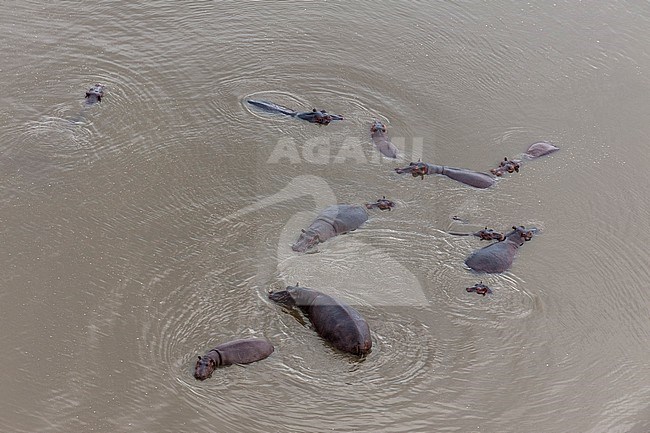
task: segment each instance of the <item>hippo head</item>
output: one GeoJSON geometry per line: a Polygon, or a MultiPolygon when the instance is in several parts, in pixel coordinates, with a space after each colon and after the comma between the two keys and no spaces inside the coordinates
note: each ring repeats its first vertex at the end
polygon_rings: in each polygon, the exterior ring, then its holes
{"type": "Polygon", "coordinates": [[[428,168],[427,164],[420,161],[416,162],[410,162],[408,167],[400,168],[396,168],[395,171],[400,174],[406,173],[410,173],[414,177],[421,176],[422,180],[428,173],[428,168]]]}
{"type": "Polygon", "coordinates": [[[97,83],[93,87],[86,91],[85,98],[87,99],[87,103],[91,104],[96,102],[100,102],[102,97],[104,96],[104,92],[105,86],[101,84],[97,83]]]}
{"type": "Polygon", "coordinates": [[[465,288],[468,293],[474,292],[484,296],[489,293],[490,295],[493,291],[486,285],[481,282],[483,281],[480,282],[475,284],[474,286],[465,288]]]}
{"type": "Polygon", "coordinates": [[[208,356],[198,356],[198,359],[196,363],[195,368],[194,377],[198,380],[204,380],[211,377],[213,372],[217,366],[215,360],[208,356]]]}
{"type": "Polygon", "coordinates": [[[298,252],[305,252],[309,249],[316,245],[320,242],[320,238],[318,234],[312,230],[308,229],[302,229],[301,234],[297,241],[292,245],[292,250],[298,252]]]}
{"type": "Polygon", "coordinates": [[[384,124],[377,120],[375,120],[375,121],[371,127],[371,133],[379,132],[384,133],[386,133],[386,128],[384,124]]]}
{"type": "Polygon", "coordinates": [[[536,230],[534,229],[527,229],[523,226],[513,226],[513,231],[507,234],[506,238],[516,243],[520,246],[524,244],[524,242],[531,240],[536,230]]]}
{"type": "Polygon", "coordinates": [[[486,227],[486,228],[474,233],[473,235],[478,237],[482,240],[494,240],[501,241],[505,239],[505,235],[494,230],[486,227]]]}
{"type": "Polygon", "coordinates": [[[520,165],[520,161],[514,160],[509,160],[506,156],[503,161],[500,162],[499,167],[490,170],[491,173],[497,176],[501,176],[505,173],[519,172],[520,165]]]}
{"type": "Polygon", "coordinates": [[[388,210],[390,211],[394,206],[395,208],[395,203],[389,200],[384,196],[383,197],[383,198],[377,200],[376,202],[372,203],[366,203],[365,205],[367,209],[370,209],[377,208],[381,210],[388,210]]]}
{"type": "Polygon", "coordinates": [[[314,108],[312,111],[311,116],[311,121],[318,124],[327,125],[333,120],[332,116],[329,115],[325,110],[321,110],[319,111],[314,108]]]}
{"type": "MultiPolygon", "coordinates": [[[[268,295],[269,299],[284,306],[289,307],[295,306],[295,301],[288,290],[275,291],[277,292],[269,291],[268,295]]],[[[298,285],[296,283],[296,288],[298,285]]]]}

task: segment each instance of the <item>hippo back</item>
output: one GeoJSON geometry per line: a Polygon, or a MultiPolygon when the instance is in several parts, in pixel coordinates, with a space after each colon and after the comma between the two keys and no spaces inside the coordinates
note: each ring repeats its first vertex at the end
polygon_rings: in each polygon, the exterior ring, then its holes
{"type": "Polygon", "coordinates": [[[249,338],[236,340],[218,345],[212,350],[218,351],[221,357],[221,365],[242,364],[248,364],[266,358],[274,351],[274,347],[268,340],[261,338],[249,338]]]}
{"type": "Polygon", "coordinates": [[[353,308],[330,296],[318,291],[309,288],[294,286],[288,286],[285,291],[278,292],[268,295],[272,300],[287,305],[295,305],[304,311],[320,336],[331,343],[335,347],[342,351],[358,355],[364,355],[370,351],[372,344],[369,326],[360,313],[353,308]]]}
{"type": "Polygon", "coordinates": [[[560,149],[551,143],[547,142],[537,142],[530,145],[528,149],[526,150],[525,154],[528,158],[532,159],[547,155],[556,151],[560,149]]]}
{"type": "Polygon", "coordinates": [[[365,207],[358,205],[334,205],[324,209],[315,219],[324,221],[332,225],[336,231],[337,234],[345,233],[356,229],[364,223],[369,218],[365,207]]]}
{"type": "Polygon", "coordinates": [[[515,253],[518,247],[514,242],[507,240],[491,244],[476,251],[469,256],[465,262],[467,266],[476,271],[490,273],[498,273],[503,272],[508,269],[512,265],[515,253]]]}
{"type": "Polygon", "coordinates": [[[330,342],[339,350],[357,355],[362,355],[366,354],[370,351],[372,343],[369,326],[360,313],[353,308],[325,294],[320,294],[308,308],[308,314],[318,333],[321,337],[330,342]]]}

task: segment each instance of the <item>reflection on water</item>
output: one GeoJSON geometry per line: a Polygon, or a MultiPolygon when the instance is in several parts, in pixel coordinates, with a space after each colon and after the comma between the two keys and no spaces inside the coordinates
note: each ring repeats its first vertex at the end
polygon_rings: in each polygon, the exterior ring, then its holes
{"type": "Polygon", "coordinates": [[[648,101],[647,5],[616,2],[590,9],[580,4],[451,4],[299,3],[205,2],[182,6],[166,2],[106,4],[21,2],[4,3],[0,20],[5,52],[0,89],[0,176],[2,356],[0,431],[472,431],[647,431],[648,427],[648,308],[644,283],[649,279],[647,171],[648,101]],[[267,290],[296,282],[340,296],[360,311],[370,324],[374,350],[360,361],[333,350],[312,329],[267,300],[267,290]],[[406,159],[487,171],[504,158],[521,154],[530,143],[546,139],[562,147],[558,153],[528,163],[487,190],[473,189],[440,175],[417,179],[393,173],[406,162],[381,159],[369,138],[372,119],[381,119],[406,159]],[[373,212],[361,229],[322,243],[317,254],[294,254],[289,246],[320,210],[333,203],[365,203],[384,196],[399,204],[390,212],[373,212]],[[468,270],[463,259],[486,243],[448,234],[487,226],[502,231],[513,225],[539,226],[540,234],[518,251],[511,270],[499,275],[481,275],[468,270]],[[249,336],[269,338],[277,350],[260,363],[222,368],[202,383],[191,377],[195,356],[221,342],[249,336]],[[270,100],[297,110],[323,109],[346,117],[325,127],[252,110],[244,101],[252,97],[270,100]],[[102,103],[84,109],[84,91],[98,81],[108,86],[102,103]],[[464,289],[481,280],[494,290],[486,297],[467,293],[464,289]]]}

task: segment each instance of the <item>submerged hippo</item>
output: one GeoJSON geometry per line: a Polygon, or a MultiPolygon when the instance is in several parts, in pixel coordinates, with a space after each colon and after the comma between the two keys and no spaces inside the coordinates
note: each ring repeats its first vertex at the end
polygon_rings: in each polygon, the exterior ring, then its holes
{"type": "Polygon", "coordinates": [[[92,105],[96,103],[101,102],[102,97],[104,96],[105,86],[98,83],[85,92],[85,101],[86,105],[92,105]]]}
{"type": "Polygon", "coordinates": [[[543,141],[537,142],[530,145],[526,151],[523,156],[528,159],[534,159],[539,157],[544,156],[559,150],[559,148],[551,143],[543,141]]]}
{"type": "Polygon", "coordinates": [[[388,137],[386,128],[384,124],[376,120],[373,124],[370,129],[371,133],[371,137],[373,142],[379,151],[385,156],[391,158],[398,158],[398,150],[396,146],[392,143],[388,137]]]}
{"type": "Polygon", "coordinates": [[[253,338],[248,339],[240,339],[225,343],[219,345],[207,352],[203,357],[199,356],[195,366],[194,377],[198,380],[204,380],[210,377],[217,367],[235,364],[246,364],[261,360],[269,356],[274,350],[273,346],[267,339],[253,338]]]}
{"type": "Polygon", "coordinates": [[[400,174],[409,173],[414,177],[421,176],[422,180],[425,175],[440,174],[470,186],[478,188],[487,188],[491,186],[495,183],[495,179],[486,173],[477,172],[473,170],[436,165],[420,162],[411,162],[408,167],[400,168],[396,168],[395,171],[400,174]]]}
{"type": "Polygon", "coordinates": [[[312,111],[306,112],[298,112],[271,102],[256,100],[247,100],[248,103],[266,111],[287,115],[292,117],[296,117],[309,122],[323,125],[327,125],[331,122],[337,120],[343,120],[342,116],[327,113],[325,110],[316,110],[315,107],[312,111]]]}
{"type": "Polygon", "coordinates": [[[361,226],[368,218],[368,214],[367,210],[377,208],[381,210],[390,210],[395,204],[385,198],[379,199],[374,203],[370,203],[363,205],[353,205],[341,204],[328,207],[321,212],[310,225],[307,229],[303,229],[297,241],[292,245],[292,249],[297,252],[305,252],[319,243],[324,242],[328,239],[338,235],[350,232],[361,226]]]}
{"type": "Polygon", "coordinates": [[[508,173],[519,172],[521,161],[519,160],[510,160],[506,157],[503,161],[501,161],[498,167],[490,170],[491,173],[495,175],[500,177],[507,172],[508,173]]]}
{"type": "Polygon", "coordinates": [[[269,299],[288,307],[297,307],[305,313],[315,328],[319,336],[331,343],[334,347],[342,351],[360,356],[368,353],[372,347],[372,343],[369,326],[360,313],[353,308],[330,296],[315,290],[297,286],[287,286],[283,291],[269,293],[269,299]]]}
{"type": "Polygon", "coordinates": [[[534,229],[526,229],[522,226],[517,227],[513,226],[513,231],[506,234],[504,240],[490,244],[474,252],[465,260],[465,264],[475,271],[490,273],[498,273],[503,272],[511,266],[517,249],[527,241],[531,240],[535,231],[534,229]]]}
{"type": "MultiPolygon", "coordinates": [[[[551,143],[543,141],[531,144],[521,157],[529,160],[544,156],[559,150],[559,148],[551,143]]],[[[519,172],[522,162],[522,160],[510,160],[506,157],[503,161],[500,162],[499,166],[490,170],[493,175],[501,176],[507,172],[508,173],[519,172]]]]}
{"type": "Polygon", "coordinates": [[[485,227],[485,228],[473,233],[468,233],[448,232],[449,234],[459,236],[473,236],[477,237],[482,240],[494,240],[501,241],[505,239],[505,235],[492,229],[485,227]]]}
{"type": "Polygon", "coordinates": [[[465,288],[468,293],[474,292],[484,296],[487,294],[491,294],[492,290],[486,285],[481,282],[483,281],[480,282],[475,284],[474,286],[465,288]]]}

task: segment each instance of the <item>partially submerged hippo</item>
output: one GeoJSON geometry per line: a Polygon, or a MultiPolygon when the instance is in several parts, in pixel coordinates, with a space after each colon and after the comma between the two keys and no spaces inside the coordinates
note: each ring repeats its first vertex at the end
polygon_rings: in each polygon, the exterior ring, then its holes
{"type": "Polygon", "coordinates": [[[490,170],[491,173],[497,176],[501,176],[507,172],[508,173],[519,172],[521,161],[519,160],[509,160],[506,156],[503,161],[501,161],[498,167],[490,170]]]}
{"type": "Polygon", "coordinates": [[[92,105],[96,103],[101,102],[102,97],[104,96],[105,86],[99,83],[98,83],[85,92],[85,101],[86,105],[92,105]]]}
{"type": "Polygon", "coordinates": [[[309,122],[323,125],[327,125],[331,122],[337,120],[343,120],[342,116],[327,113],[325,110],[316,110],[315,107],[312,111],[304,112],[297,112],[286,107],[281,106],[277,104],[265,101],[257,100],[247,100],[248,103],[266,111],[287,115],[292,117],[296,117],[309,122]]]}
{"type": "Polygon", "coordinates": [[[374,203],[370,203],[363,205],[355,205],[341,204],[328,207],[321,212],[310,225],[307,229],[303,229],[297,241],[292,245],[292,249],[297,252],[305,252],[319,243],[324,242],[328,239],[338,235],[350,232],[361,226],[368,218],[368,209],[377,208],[381,210],[389,210],[394,207],[394,203],[384,197],[378,200],[374,203]]]}
{"type": "Polygon", "coordinates": [[[459,236],[473,236],[477,237],[482,240],[494,240],[501,241],[505,239],[505,235],[492,229],[485,227],[485,228],[473,233],[448,232],[449,234],[459,236]]]}
{"type": "Polygon", "coordinates": [[[371,133],[371,137],[373,142],[379,151],[385,156],[391,158],[398,158],[398,150],[396,146],[391,142],[387,134],[387,130],[384,124],[376,120],[373,124],[370,129],[371,133]]]}
{"type": "MultiPolygon", "coordinates": [[[[544,156],[559,150],[559,148],[551,143],[544,141],[531,144],[522,156],[525,159],[529,160],[544,156]]],[[[490,170],[493,175],[501,176],[507,172],[508,173],[519,172],[522,162],[522,160],[510,160],[506,157],[503,161],[500,162],[499,166],[490,170]]]]}
{"type": "Polygon", "coordinates": [[[545,141],[542,141],[531,144],[526,151],[523,156],[528,159],[534,159],[539,157],[544,156],[559,150],[559,148],[551,143],[545,141]]]}
{"type": "Polygon", "coordinates": [[[283,291],[269,293],[269,299],[288,307],[297,307],[305,313],[321,337],[329,342],[336,348],[342,351],[360,356],[368,353],[372,347],[372,343],[369,326],[360,313],[353,308],[330,296],[315,290],[297,286],[287,286],[283,291]]]}
{"type": "Polygon", "coordinates": [[[480,282],[475,284],[474,286],[465,288],[468,293],[474,292],[484,296],[487,294],[491,294],[492,290],[486,285],[481,282],[483,281],[480,282]]]}
{"type": "Polygon", "coordinates": [[[498,273],[503,272],[511,266],[517,249],[527,241],[531,240],[535,231],[534,229],[526,229],[522,226],[517,227],[513,226],[513,230],[505,235],[505,239],[486,246],[474,252],[465,260],[465,264],[475,271],[490,273],[498,273]]]}
{"type": "Polygon", "coordinates": [[[240,339],[225,343],[219,345],[207,352],[203,357],[199,356],[195,366],[194,377],[198,380],[204,380],[210,377],[215,369],[218,367],[236,364],[246,364],[261,360],[269,356],[274,350],[273,346],[267,339],[253,338],[248,339],[240,339]]]}
{"type": "Polygon", "coordinates": [[[396,168],[395,171],[400,174],[409,173],[414,177],[421,176],[422,180],[425,175],[440,174],[465,184],[478,188],[487,188],[491,186],[495,183],[495,179],[486,173],[477,172],[472,170],[461,168],[450,167],[430,164],[422,162],[411,162],[408,167],[400,168],[396,168]]]}

